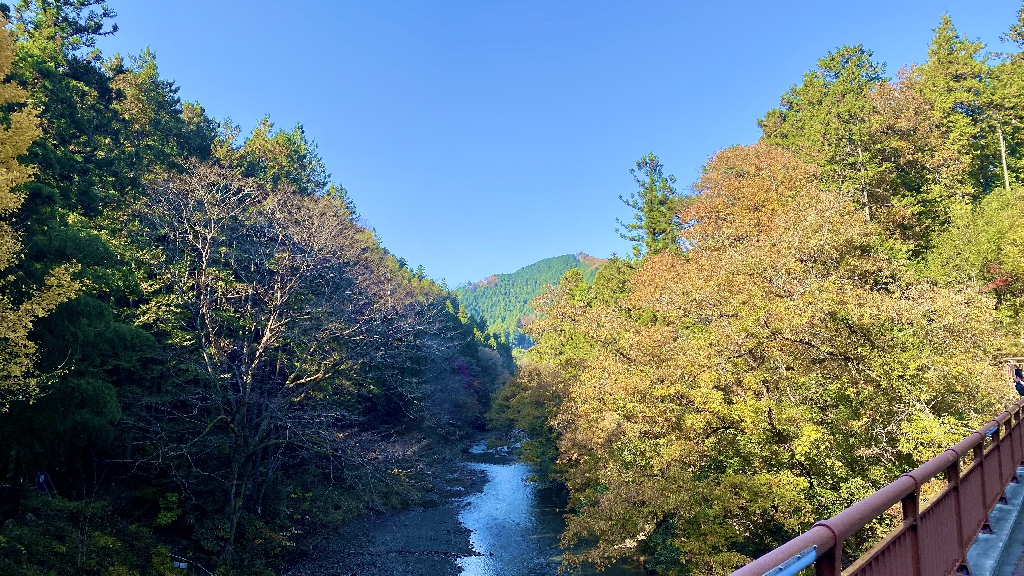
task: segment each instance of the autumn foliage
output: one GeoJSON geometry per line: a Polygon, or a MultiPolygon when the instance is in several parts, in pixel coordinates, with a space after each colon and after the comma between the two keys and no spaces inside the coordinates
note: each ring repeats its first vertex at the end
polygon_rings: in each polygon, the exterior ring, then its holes
{"type": "Polygon", "coordinates": [[[958,440],[971,425],[1000,408],[1006,394],[992,387],[1001,376],[991,359],[1010,344],[991,320],[992,302],[978,294],[939,288],[915,276],[877,248],[877,230],[852,203],[819,187],[817,169],[781,148],[760,144],[729,149],[715,155],[698,185],[701,196],[681,213],[686,253],[666,252],[645,259],[630,281],[630,293],[614,304],[596,302],[591,287],[568,275],[548,297],[546,315],[532,327],[540,342],[529,358],[537,367],[524,368],[520,406],[542,389],[559,408],[546,415],[557,445],[556,471],[572,495],[566,543],[596,537],[596,546],[585,548],[572,558],[602,564],[622,556],[643,557],[648,565],[670,573],[722,573],[776,545],[958,440]]]}
{"type": "MultiPolygon", "coordinates": [[[[724,575],[841,510],[953,444],[1015,398],[1000,368],[1000,358],[1021,353],[1024,197],[1019,186],[1024,119],[1014,105],[1024,93],[1024,62],[1018,54],[986,61],[981,43],[963,38],[946,15],[935,30],[927,62],[889,79],[864,46],[843,46],[828,54],[759,122],[765,134],[757,144],[721,150],[709,160],[690,197],[677,201],[678,245],[608,262],[592,283],[571,272],[535,302],[540,314],[526,330],[538,343],[525,356],[518,376],[502,390],[491,416],[494,424],[523,440],[523,454],[568,490],[567,528],[563,537],[569,563],[605,565],[626,558],[660,574],[724,575]]],[[[896,516],[874,522],[843,544],[848,563],[892,527],[896,516]]],[[[1024,46],[1018,23],[1005,38],[1024,46]]],[[[635,228],[647,230],[642,212],[635,228]]]]}

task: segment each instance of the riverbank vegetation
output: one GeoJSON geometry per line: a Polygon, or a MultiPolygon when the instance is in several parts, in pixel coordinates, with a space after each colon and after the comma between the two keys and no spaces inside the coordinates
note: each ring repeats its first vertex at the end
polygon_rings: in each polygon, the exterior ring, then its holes
{"type": "Polygon", "coordinates": [[[511,357],[480,339],[480,322],[459,312],[456,296],[388,252],[361,222],[346,189],[334,183],[301,126],[282,131],[266,118],[249,134],[208,116],[199,104],[180,101],[176,85],[160,76],[154,53],[105,57],[93,48],[97,37],[114,32],[112,11],[98,0],[23,1],[0,7],[5,25],[0,36],[0,521],[0,574],[176,575],[175,560],[223,574],[264,574],[320,531],[334,530],[365,510],[408,505],[418,501],[423,470],[438,441],[451,442],[482,427],[490,395],[512,372],[511,357]]]}
{"type": "MultiPolygon", "coordinates": [[[[1024,188],[1020,187],[1024,156],[1024,11],[1004,37],[1013,53],[995,55],[960,33],[947,16],[938,23],[924,64],[901,70],[892,78],[863,46],[843,46],[828,54],[759,121],[764,134],[756,144],[725,149],[712,156],[690,194],[679,193],[653,154],[637,161],[638,192],[628,201],[638,214],[627,230],[637,247],[634,257],[609,261],[590,283],[573,270],[535,302],[539,315],[524,330],[537,344],[526,353],[517,377],[502,390],[491,415],[493,425],[525,440],[523,453],[569,490],[569,514],[564,543],[576,546],[569,562],[603,564],[629,558],[660,574],[721,576],[829,517],[957,441],[1010,402],[1014,396],[997,359],[1020,352],[1024,290],[1024,188]]],[[[879,524],[846,544],[854,556],[889,527],[879,524]]]]}

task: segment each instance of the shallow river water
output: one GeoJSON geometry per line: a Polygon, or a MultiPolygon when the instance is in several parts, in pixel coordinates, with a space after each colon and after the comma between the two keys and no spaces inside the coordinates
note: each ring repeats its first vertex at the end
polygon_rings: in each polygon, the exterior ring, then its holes
{"type": "MultiPolygon", "coordinates": [[[[458,517],[461,524],[470,530],[470,544],[477,555],[458,558],[457,562],[466,576],[544,576],[556,574],[561,559],[558,538],[565,525],[554,495],[544,490],[539,490],[528,479],[533,472],[529,466],[514,462],[498,453],[486,450],[481,442],[470,450],[470,466],[487,473],[487,482],[481,492],[466,497],[458,517]]],[[[642,573],[638,570],[616,566],[600,573],[606,576],[634,576],[642,573]]]]}
{"type": "MultiPolygon", "coordinates": [[[[561,561],[558,537],[564,527],[562,513],[553,494],[528,481],[531,469],[497,450],[487,450],[482,442],[472,448],[459,468],[448,473],[431,503],[405,510],[365,517],[350,524],[342,532],[326,537],[322,544],[283,573],[289,576],[555,576],[561,561]]],[[[639,570],[616,566],[601,572],[601,576],[639,576],[639,570]]]]}

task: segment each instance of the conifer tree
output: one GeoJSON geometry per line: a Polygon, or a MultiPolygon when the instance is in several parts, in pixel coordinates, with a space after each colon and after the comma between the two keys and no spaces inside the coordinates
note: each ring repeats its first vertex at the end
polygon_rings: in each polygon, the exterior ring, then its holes
{"type": "Polygon", "coordinates": [[[946,154],[955,167],[948,172],[957,174],[958,178],[943,183],[948,195],[959,200],[974,199],[990,188],[988,175],[996,173],[986,169],[985,162],[979,162],[985,137],[982,126],[985,109],[983,98],[988,72],[987,66],[979,59],[985,45],[979,41],[972,41],[959,34],[947,13],[942,18],[929,47],[928,61],[917,69],[920,80],[916,89],[932,103],[943,127],[946,154]]]}
{"type": "Polygon", "coordinates": [[[787,148],[822,168],[827,186],[841,190],[849,198],[862,205],[866,219],[872,219],[873,208],[884,201],[872,183],[882,166],[875,154],[870,121],[874,106],[868,94],[885,81],[884,64],[873,61],[873,53],[861,45],[840,47],[819,60],[817,68],[805,74],[802,85],[791,88],[781,99],[780,107],[770,111],[758,122],[764,133],[766,142],[787,148]]]}
{"type": "MultiPolygon", "coordinates": [[[[37,346],[28,338],[34,320],[49,313],[59,304],[73,297],[78,287],[71,277],[76,268],[72,265],[62,265],[53,270],[46,279],[44,289],[30,290],[28,295],[17,285],[13,276],[0,277],[0,408],[6,408],[9,401],[16,398],[31,398],[38,386],[38,380],[33,371],[33,362],[37,346]]],[[[27,92],[12,82],[2,82],[0,86],[0,107],[13,110],[0,125],[0,273],[7,271],[18,261],[22,248],[19,236],[10,220],[25,199],[17,187],[31,179],[34,168],[18,163],[18,157],[26,153],[30,144],[39,136],[36,111],[26,106],[27,92]]],[[[0,17],[0,79],[9,75],[15,54],[12,34],[5,29],[6,21],[0,17]]]]}
{"type": "Polygon", "coordinates": [[[674,186],[676,180],[674,175],[664,176],[663,165],[653,151],[637,161],[635,169],[629,170],[639,188],[638,192],[631,193],[628,199],[620,195],[620,200],[636,212],[632,222],[616,221],[623,229],[615,229],[621,237],[634,243],[634,255],[638,260],[644,253],[653,254],[678,248],[678,238],[679,224],[677,215],[680,199],[674,186]]]}

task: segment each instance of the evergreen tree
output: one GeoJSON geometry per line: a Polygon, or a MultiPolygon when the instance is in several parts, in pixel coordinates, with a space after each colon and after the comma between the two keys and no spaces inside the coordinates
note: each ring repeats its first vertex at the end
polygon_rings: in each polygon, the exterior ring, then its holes
{"type": "Polygon", "coordinates": [[[631,193],[628,199],[620,195],[620,200],[635,211],[633,221],[627,222],[617,219],[617,223],[623,228],[616,230],[622,238],[634,243],[634,257],[638,259],[644,254],[654,254],[668,250],[675,250],[679,248],[679,228],[678,213],[680,206],[680,199],[674,186],[676,180],[674,175],[664,176],[663,166],[656,155],[652,152],[638,160],[635,167],[629,170],[640,191],[631,193]]]}
{"type": "MultiPolygon", "coordinates": [[[[34,321],[46,315],[79,292],[79,285],[71,277],[78,267],[73,264],[63,264],[49,271],[44,278],[44,288],[17,286],[12,277],[0,278],[0,410],[6,411],[12,399],[31,399],[38,391],[38,377],[34,370],[37,346],[29,337],[34,321]]],[[[15,56],[13,36],[5,27],[7,21],[0,15],[0,110],[9,110],[7,114],[0,114],[0,273],[6,272],[23,257],[20,236],[9,219],[21,207],[24,197],[18,187],[29,181],[35,169],[19,163],[18,159],[26,154],[30,145],[39,135],[37,111],[26,106],[27,92],[12,82],[3,82],[10,72],[15,56]]]]}
{"type": "Polygon", "coordinates": [[[983,123],[985,112],[984,92],[988,81],[988,67],[980,59],[984,45],[979,41],[971,41],[959,34],[948,15],[943,16],[930,44],[927,62],[915,70],[920,80],[915,87],[933,106],[933,110],[940,120],[945,140],[943,147],[951,161],[957,163],[948,170],[959,177],[948,179],[943,185],[950,199],[973,200],[994,187],[995,166],[982,160],[982,149],[985,145],[986,136],[983,123]]]}
{"type": "Polygon", "coordinates": [[[869,121],[874,106],[868,95],[879,85],[886,81],[883,64],[875,62],[871,51],[859,45],[840,47],[819,60],[817,68],[805,74],[801,85],[792,87],[782,98],[780,107],[770,111],[758,122],[764,133],[765,141],[792,150],[822,168],[828,185],[840,190],[850,198],[862,204],[866,219],[871,219],[873,206],[886,201],[872,182],[880,169],[881,158],[874,153],[869,121]]]}
{"type": "Polygon", "coordinates": [[[324,194],[330,185],[330,177],[322,160],[318,154],[315,143],[308,138],[302,125],[296,125],[292,131],[277,130],[269,117],[264,117],[246,140],[238,152],[237,162],[245,175],[261,178],[274,187],[284,182],[305,194],[324,194]]]}

